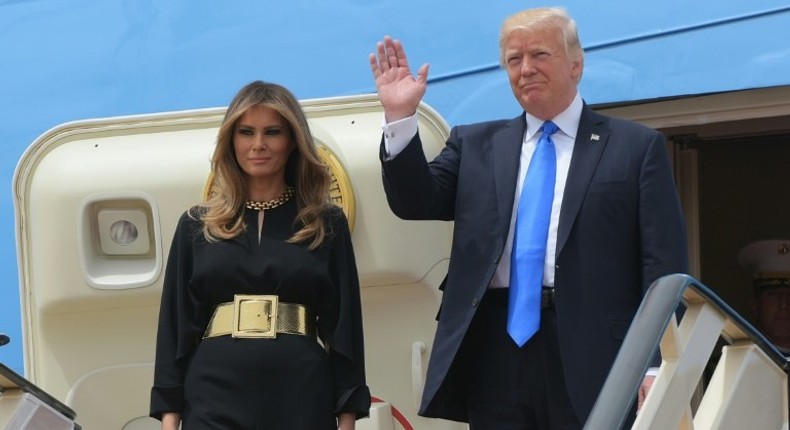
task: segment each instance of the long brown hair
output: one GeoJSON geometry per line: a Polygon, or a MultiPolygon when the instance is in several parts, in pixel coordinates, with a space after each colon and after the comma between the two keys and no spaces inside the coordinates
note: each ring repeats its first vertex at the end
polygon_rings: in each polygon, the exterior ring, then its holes
{"type": "Polygon", "coordinates": [[[216,145],[211,161],[211,172],[213,180],[208,197],[201,206],[205,209],[198,216],[203,222],[203,234],[210,242],[237,237],[244,229],[244,207],[248,194],[247,178],[237,161],[233,147],[233,137],[236,123],[247,110],[254,106],[263,106],[276,110],[288,124],[295,147],[286,163],[285,182],[294,187],[298,211],[297,220],[304,226],[288,240],[292,243],[311,241],[307,249],[314,249],[322,244],[327,233],[323,215],[329,204],[329,191],[330,177],[328,169],[319,156],[305,116],[298,102],[291,92],[279,85],[260,81],[255,81],[241,88],[229,105],[219,129],[216,145]]]}

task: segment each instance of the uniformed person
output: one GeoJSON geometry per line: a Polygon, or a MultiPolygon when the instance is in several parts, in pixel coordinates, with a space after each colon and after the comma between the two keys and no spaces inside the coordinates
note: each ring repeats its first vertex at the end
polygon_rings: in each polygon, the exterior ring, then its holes
{"type": "Polygon", "coordinates": [[[748,244],[739,251],[737,258],[742,267],[754,274],[753,287],[753,297],[751,302],[755,325],[776,347],[786,355],[790,355],[790,240],[760,240],[748,244]]]}

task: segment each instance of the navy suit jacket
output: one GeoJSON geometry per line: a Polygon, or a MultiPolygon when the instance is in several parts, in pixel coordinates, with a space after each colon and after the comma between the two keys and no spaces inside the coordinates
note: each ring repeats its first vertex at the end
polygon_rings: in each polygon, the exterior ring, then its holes
{"type": "MultiPolygon", "coordinates": [[[[568,174],[559,221],[556,250],[555,303],[562,364],[571,402],[581,422],[586,421],[644,293],[653,281],[666,274],[688,272],[685,228],[663,136],[658,132],[638,124],[597,114],[584,104],[568,174]]],[[[512,212],[526,120],[523,113],[518,118],[454,127],[443,151],[430,163],[426,160],[418,134],[394,159],[386,160],[382,142],[381,154],[384,186],[391,210],[400,218],[451,220],[455,221],[450,262],[419,414],[467,422],[467,407],[456,382],[446,375],[504,251],[512,212]]]]}

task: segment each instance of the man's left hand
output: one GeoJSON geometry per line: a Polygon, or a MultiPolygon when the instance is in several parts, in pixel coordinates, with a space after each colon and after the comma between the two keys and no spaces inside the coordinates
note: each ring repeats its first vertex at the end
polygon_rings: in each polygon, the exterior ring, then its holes
{"type": "Polygon", "coordinates": [[[640,387],[638,392],[637,407],[637,413],[639,413],[646,398],[650,390],[655,379],[655,376],[645,376],[640,387]]]}

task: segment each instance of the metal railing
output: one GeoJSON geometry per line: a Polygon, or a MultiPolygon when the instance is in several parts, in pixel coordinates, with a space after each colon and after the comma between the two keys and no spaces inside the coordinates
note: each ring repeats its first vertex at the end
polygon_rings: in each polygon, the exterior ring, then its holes
{"type": "Polygon", "coordinates": [[[595,405],[585,425],[584,430],[620,430],[627,421],[642,380],[660,345],[662,363],[651,390],[631,429],[673,430],[728,429],[786,429],[788,420],[787,375],[790,363],[768,339],[703,284],[688,275],[676,274],[662,277],[651,286],[637,312],[595,405]],[[695,406],[694,395],[700,390],[703,372],[720,338],[727,342],[712,377],[707,383],[700,401],[695,406]],[[676,315],[682,313],[681,324],[677,324],[676,315]]]}

